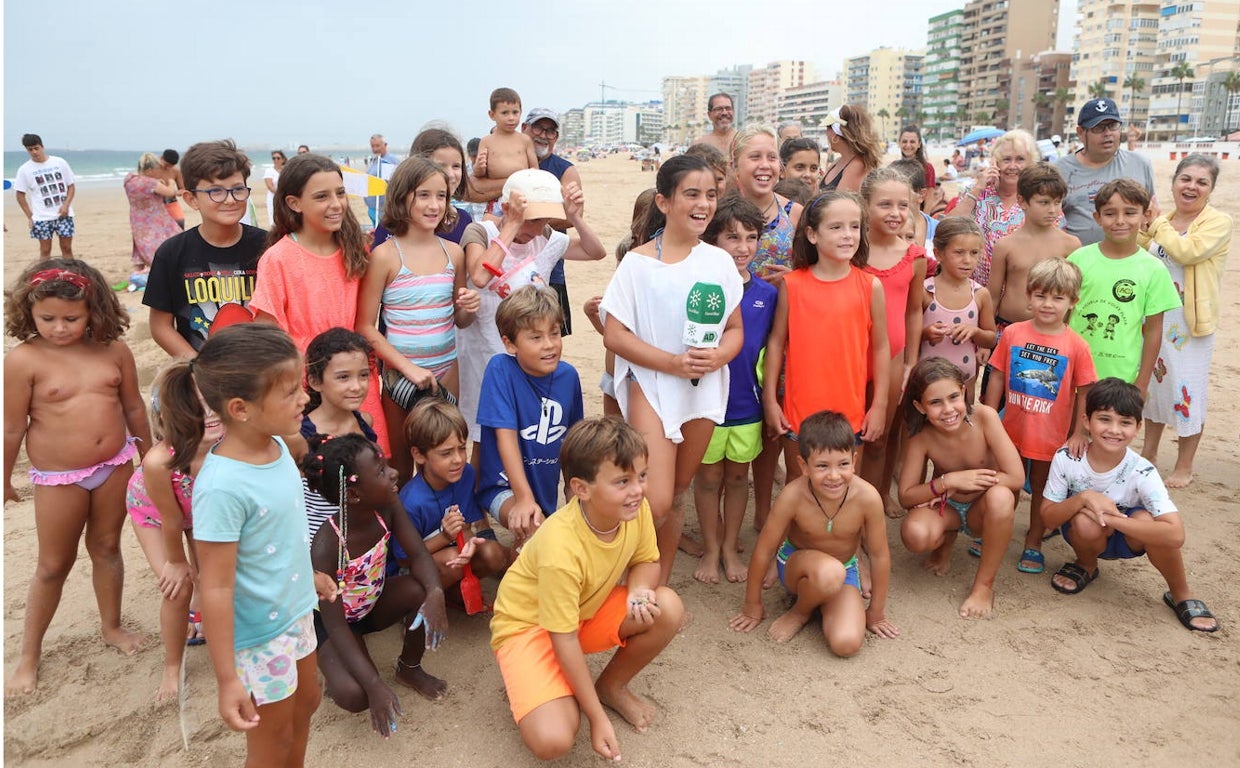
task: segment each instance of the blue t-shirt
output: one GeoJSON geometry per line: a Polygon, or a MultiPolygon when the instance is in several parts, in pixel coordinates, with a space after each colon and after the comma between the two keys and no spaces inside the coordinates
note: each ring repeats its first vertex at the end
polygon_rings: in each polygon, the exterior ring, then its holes
{"type": "Polygon", "coordinates": [[[497,493],[511,488],[500,458],[495,429],[509,429],[517,432],[526,477],[543,515],[550,515],[558,508],[560,472],[559,457],[563,437],[572,425],[584,418],[582,394],[579,376],[575,368],[561,359],[554,373],[541,377],[526,374],[520,367],[515,357],[502,352],[492,357],[483,375],[477,419],[481,429],[481,448],[479,504],[488,510],[497,493]]]}
{"type": "Polygon", "coordinates": [[[761,391],[757,374],[757,366],[760,354],[766,344],[773,322],[779,289],[759,278],[751,277],[744,285],[740,308],[744,334],[744,343],[739,353],[729,364],[729,389],[725,420],[722,426],[733,426],[761,421],[764,415],[761,391]]]}
{"type": "MultiPolygon", "coordinates": [[[[539,169],[552,173],[558,179],[562,181],[564,173],[574,165],[564,158],[553,153],[539,162],[539,169]]],[[[551,272],[548,282],[552,285],[564,285],[566,281],[564,266],[564,260],[560,259],[551,272]]]]}
{"type": "Polygon", "coordinates": [[[206,542],[235,542],[237,546],[234,594],[234,648],[238,650],[263,644],[287,631],[296,621],[314,608],[318,601],[314,589],[306,515],[298,470],[282,439],[274,438],[280,449],[280,457],[269,464],[256,465],[216,455],[214,448],[209,452],[196,479],[193,498],[194,538],[206,542]]]}
{"type": "MultiPolygon", "coordinates": [[[[467,525],[483,520],[483,515],[474,495],[475,481],[475,472],[472,466],[466,463],[460,480],[439,491],[432,490],[421,473],[415,476],[399,491],[399,497],[405,511],[421,538],[425,539],[438,533],[442,519],[449,507],[457,505],[467,525]]],[[[393,537],[391,547],[395,557],[388,562],[405,559],[407,555],[397,541],[393,537]]]]}

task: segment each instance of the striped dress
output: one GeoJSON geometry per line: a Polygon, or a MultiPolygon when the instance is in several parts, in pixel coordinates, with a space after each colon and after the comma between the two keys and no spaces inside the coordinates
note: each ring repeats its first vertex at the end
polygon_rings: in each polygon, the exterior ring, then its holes
{"type": "Polygon", "coordinates": [[[382,293],[382,317],[386,327],[386,338],[395,348],[415,365],[432,371],[437,378],[443,376],[457,359],[454,313],[455,267],[442,241],[439,243],[444,253],[445,266],[443,270],[429,275],[417,275],[408,269],[398,239],[392,238],[401,260],[400,270],[382,293]]]}

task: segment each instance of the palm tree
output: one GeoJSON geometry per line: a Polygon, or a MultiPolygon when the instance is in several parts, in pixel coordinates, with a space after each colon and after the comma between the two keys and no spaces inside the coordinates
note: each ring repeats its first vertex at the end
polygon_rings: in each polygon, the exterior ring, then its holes
{"type": "Polygon", "coordinates": [[[1182,106],[1183,84],[1184,80],[1195,77],[1195,72],[1191,66],[1185,61],[1180,61],[1167,73],[1169,77],[1175,78],[1178,82],[1177,95],[1177,109],[1175,117],[1175,122],[1177,126],[1181,123],[1180,117],[1182,113],[1182,106]]]}
{"type": "Polygon", "coordinates": [[[1088,86],[1088,92],[1092,98],[1104,98],[1108,96],[1108,82],[1106,78],[1100,78],[1098,81],[1088,86]]]}
{"type": "Polygon", "coordinates": [[[882,135],[885,139],[887,138],[886,129],[886,120],[890,117],[890,113],[884,107],[876,112],[876,116],[880,118],[882,127],[882,135]]]}
{"type": "Polygon", "coordinates": [[[1122,86],[1130,91],[1130,100],[1129,115],[1135,117],[1135,101],[1137,94],[1141,92],[1145,89],[1146,83],[1144,79],[1134,74],[1125,78],[1122,86]]]}
{"type": "Polygon", "coordinates": [[[1224,111],[1225,120],[1224,133],[1227,133],[1239,126],[1240,121],[1233,121],[1231,113],[1232,109],[1231,105],[1235,101],[1236,94],[1240,93],[1240,71],[1233,70],[1226,75],[1222,81],[1222,86],[1229,96],[1227,106],[1224,111]]]}
{"type": "Polygon", "coordinates": [[[1072,91],[1065,87],[1057,87],[1051,95],[1051,97],[1056,106],[1062,111],[1060,116],[1062,120],[1066,119],[1067,113],[1067,106],[1073,97],[1072,91]]]}
{"type": "Polygon", "coordinates": [[[974,115],[975,121],[979,124],[985,124],[991,122],[993,114],[984,110],[979,110],[974,115]]]}

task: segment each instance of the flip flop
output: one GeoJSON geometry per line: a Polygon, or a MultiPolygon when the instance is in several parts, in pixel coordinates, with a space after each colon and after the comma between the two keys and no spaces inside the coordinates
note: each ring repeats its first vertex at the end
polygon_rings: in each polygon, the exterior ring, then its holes
{"type": "Polygon", "coordinates": [[[975,538],[971,540],[968,549],[968,554],[974,557],[980,558],[982,554],[982,538],[975,538]]]}
{"type": "Polygon", "coordinates": [[[1216,632],[1219,628],[1219,624],[1217,620],[1202,601],[1194,599],[1187,599],[1176,604],[1170,592],[1164,592],[1163,600],[1165,604],[1173,610],[1181,624],[1189,630],[1210,633],[1216,632]],[[1193,618],[1206,618],[1215,619],[1215,626],[1211,628],[1201,628],[1190,623],[1193,618]]]}
{"type": "Polygon", "coordinates": [[[1063,565],[1055,575],[1061,576],[1073,581],[1073,588],[1062,587],[1052,579],[1051,585],[1057,591],[1064,594],[1077,594],[1085,589],[1090,583],[1098,578],[1101,571],[1096,567],[1091,574],[1075,562],[1068,562],[1063,565]]]}
{"type": "Polygon", "coordinates": [[[1040,550],[1029,548],[1025,548],[1017,565],[1017,570],[1023,573],[1037,574],[1045,572],[1045,560],[1044,555],[1040,550]],[[1025,564],[1027,561],[1035,564],[1031,566],[1025,564]]]}

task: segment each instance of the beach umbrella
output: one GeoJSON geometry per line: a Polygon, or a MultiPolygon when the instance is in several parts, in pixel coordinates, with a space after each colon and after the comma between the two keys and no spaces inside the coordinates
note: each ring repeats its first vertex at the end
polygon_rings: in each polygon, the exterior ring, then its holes
{"type": "Polygon", "coordinates": [[[10,189],[13,185],[13,181],[7,178],[3,180],[3,189],[6,190],[10,189]]]}
{"type": "Polygon", "coordinates": [[[1005,131],[1001,129],[993,127],[985,127],[971,131],[967,134],[958,142],[958,146],[962,146],[998,137],[1003,135],[1005,131]]]}
{"type": "Polygon", "coordinates": [[[347,194],[360,197],[370,196],[374,197],[386,195],[387,182],[381,178],[367,174],[363,171],[344,166],[340,166],[347,194]]]}

